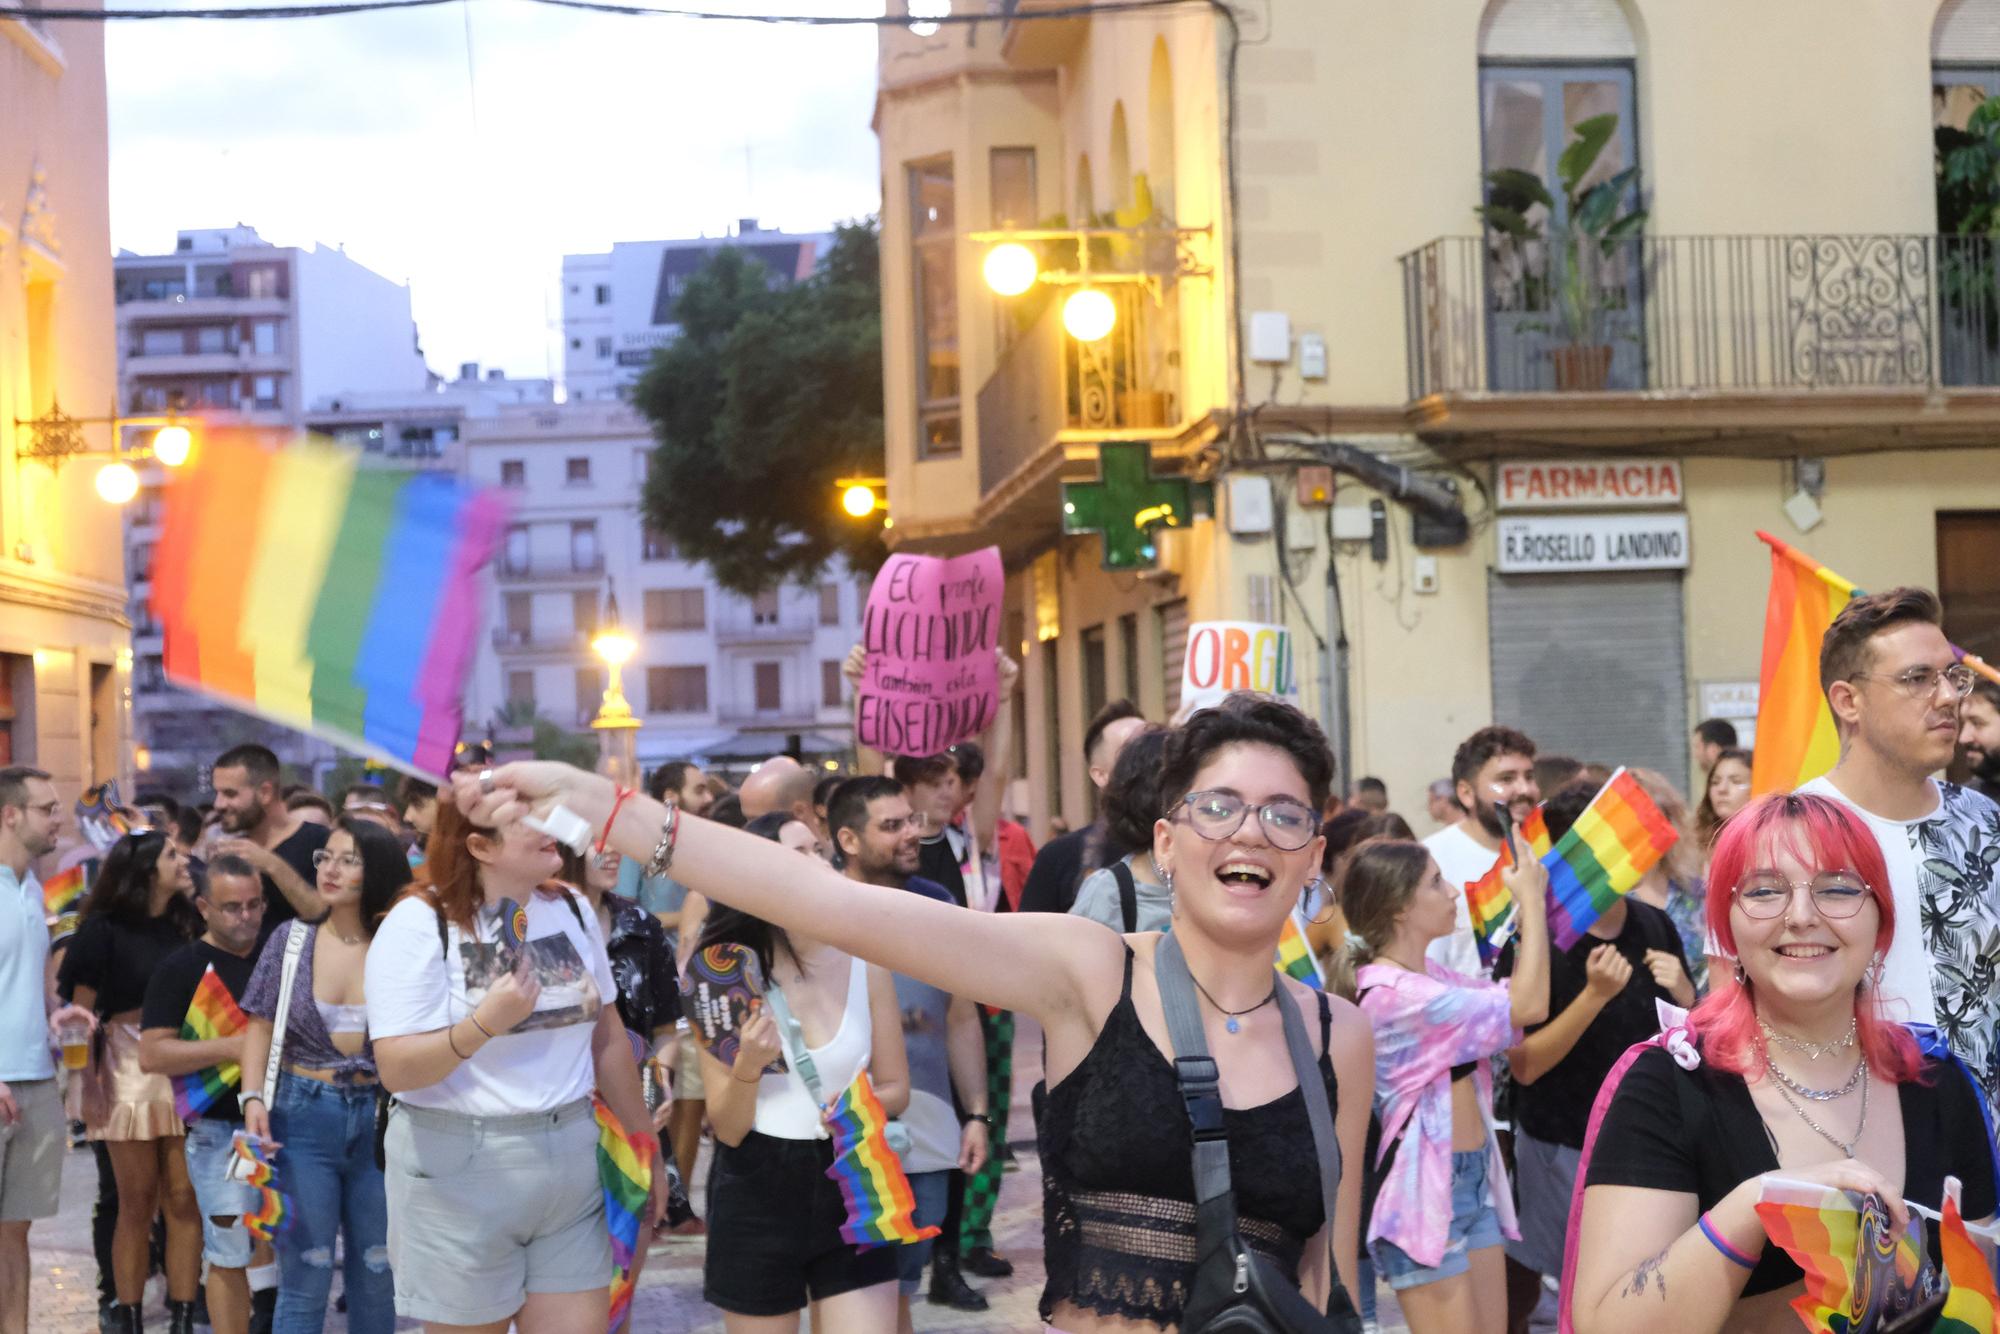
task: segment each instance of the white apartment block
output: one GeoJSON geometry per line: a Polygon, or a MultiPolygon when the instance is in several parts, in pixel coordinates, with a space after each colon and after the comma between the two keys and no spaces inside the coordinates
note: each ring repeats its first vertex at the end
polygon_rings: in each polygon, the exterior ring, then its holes
{"type": "Polygon", "coordinates": [[[468,693],[467,734],[479,735],[509,703],[580,732],[597,712],[607,670],[589,646],[614,594],[620,622],[640,646],[622,675],[625,693],[642,724],[635,745],[644,768],[677,758],[744,764],[794,748],[806,756],[836,757],[850,745],[849,702],[839,665],[857,638],[865,585],[836,569],[813,587],[785,586],[748,598],[719,589],[706,566],[684,560],[642,524],[639,496],[653,439],[646,419],[618,403],[573,401],[560,407],[516,408],[465,423],[461,440],[468,477],[507,490],[515,507],[503,551],[481,580],[490,609],[468,693]]]}
{"type": "Polygon", "coordinates": [[[833,238],[828,233],[790,234],[759,228],[756,219],[742,219],[735,236],[615,243],[608,252],[565,255],[562,268],[563,294],[564,382],[570,401],[622,399],[657,351],[680,334],[675,310],[686,281],[719,249],[735,248],[754,258],[770,271],[773,285],[787,284],[809,276],[833,238]]]}

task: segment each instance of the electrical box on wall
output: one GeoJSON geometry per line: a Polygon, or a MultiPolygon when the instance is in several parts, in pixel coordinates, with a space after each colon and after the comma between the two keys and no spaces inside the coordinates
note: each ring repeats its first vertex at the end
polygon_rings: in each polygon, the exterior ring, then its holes
{"type": "Polygon", "coordinates": [[[1234,474],[1226,479],[1229,531],[1236,536],[1267,535],[1273,531],[1274,500],[1270,476],[1255,474],[1234,474]]]}
{"type": "Polygon", "coordinates": [[[1295,475],[1297,504],[1303,507],[1324,508],[1334,503],[1335,483],[1332,467],[1323,465],[1307,465],[1299,467],[1295,475]]]}
{"type": "Polygon", "coordinates": [[[1328,373],[1328,361],[1325,335],[1317,333],[1300,334],[1298,342],[1298,370],[1302,379],[1318,381],[1326,380],[1328,373]]]}
{"type": "Polygon", "coordinates": [[[1436,594],[1439,586],[1438,560],[1435,556],[1420,554],[1415,557],[1413,562],[1412,585],[1414,591],[1419,594],[1436,594]]]}
{"type": "Polygon", "coordinates": [[[1291,335],[1288,315],[1281,311],[1257,311],[1250,314],[1248,347],[1250,359],[1259,364],[1283,364],[1291,361],[1291,335]]]}

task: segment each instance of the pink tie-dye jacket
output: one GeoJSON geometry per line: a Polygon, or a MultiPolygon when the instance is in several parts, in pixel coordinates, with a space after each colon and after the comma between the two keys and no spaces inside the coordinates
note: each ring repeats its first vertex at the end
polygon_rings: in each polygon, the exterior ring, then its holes
{"type": "Polygon", "coordinates": [[[1514,1240],[1519,1233],[1491,1116],[1492,1088],[1489,1057],[1521,1042],[1523,1033],[1512,1025],[1508,985],[1470,978],[1427,960],[1425,975],[1390,964],[1367,964],[1356,974],[1361,1007],[1372,1023],[1376,1045],[1376,1095],[1384,1157],[1401,1140],[1380,1187],[1366,1239],[1391,1241],[1420,1265],[1435,1266],[1443,1260],[1451,1217],[1452,1145],[1451,1066],[1474,1061],[1473,1079],[1486,1128],[1489,1187],[1504,1236],[1514,1240]]]}

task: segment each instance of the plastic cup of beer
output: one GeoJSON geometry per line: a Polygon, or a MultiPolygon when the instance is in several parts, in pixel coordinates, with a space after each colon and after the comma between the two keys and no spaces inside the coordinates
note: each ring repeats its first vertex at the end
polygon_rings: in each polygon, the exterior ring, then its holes
{"type": "Polygon", "coordinates": [[[58,1030],[64,1068],[71,1071],[82,1070],[87,1065],[89,1045],[89,1025],[81,1020],[72,1019],[63,1021],[58,1030]]]}

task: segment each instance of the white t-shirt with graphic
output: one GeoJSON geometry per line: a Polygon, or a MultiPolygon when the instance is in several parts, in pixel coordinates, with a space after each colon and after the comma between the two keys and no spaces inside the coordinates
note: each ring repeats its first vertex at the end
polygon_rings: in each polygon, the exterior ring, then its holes
{"type": "Polygon", "coordinates": [[[1465,894],[1466,888],[1484,877],[1493,867],[1499,856],[1465,831],[1462,823],[1453,823],[1424,839],[1423,844],[1437,862],[1445,881],[1457,891],[1455,907],[1455,928],[1452,934],[1433,941],[1426,951],[1428,958],[1457,973],[1474,978],[1487,974],[1480,959],[1465,894]]]}
{"type": "Polygon", "coordinates": [[[1859,815],[1876,837],[1887,865],[1897,924],[1878,988],[1891,1019],[1936,1026],[1985,1091],[1989,1103],[2000,1102],[2000,809],[1989,799],[1957,785],[1932,782],[1938,800],[1930,814],[1915,820],[1889,820],[1859,807],[1823,776],[1801,786],[1797,791],[1839,801],[1859,815]]]}
{"type": "MultiPolygon", "coordinates": [[[[596,1084],[591,1044],[598,1012],[617,993],[594,911],[575,913],[560,898],[535,892],[525,901],[525,950],[542,986],[534,1012],[512,1031],[492,1039],[439,1083],[398,1093],[397,1099],[410,1105],[480,1116],[547,1112],[589,1096],[596,1084]]],[[[420,899],[406,898],[388,913],[370,945],[364,970],[369,1031],[375,1040],[441,1029],[468,1016],[485,994],[503,960],[498,919],[482,912],[473,935],[449,925],[447,947],[441,947],[436,912],[420,899]]]]}

